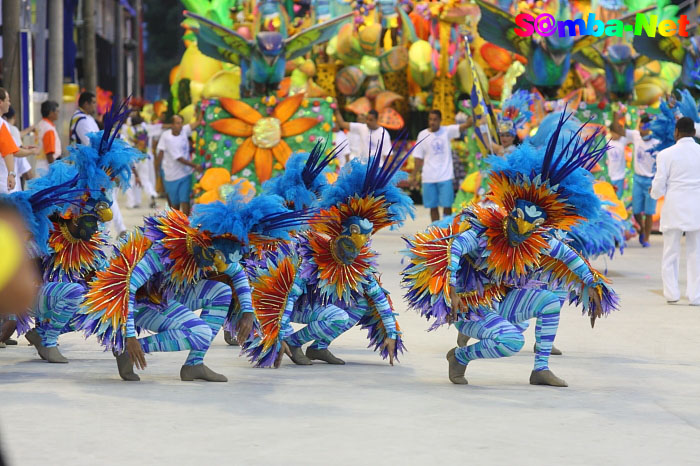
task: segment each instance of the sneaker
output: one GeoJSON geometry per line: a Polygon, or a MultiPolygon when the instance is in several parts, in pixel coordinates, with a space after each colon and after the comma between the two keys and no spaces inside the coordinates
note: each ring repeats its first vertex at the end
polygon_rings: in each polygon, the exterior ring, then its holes
{"type": "Polygon", "coordinates": [[[645,240],[644,235],[640,234],[638,236],[639,243],[644,247],[646,247],[645,244],[645,240]]]}
{"type": "Polygon", "coordinates": [[[651,246],[649,242],[645,241],[641,243],[641,244],[643,248],[647,248],[651,246]]]}
{"type": "Polygon", "coordinates": [[[155,197],[151,197],[151,201],[148,208],[155,209],[157,208],[157,204],[156,199],[155,197]]]}

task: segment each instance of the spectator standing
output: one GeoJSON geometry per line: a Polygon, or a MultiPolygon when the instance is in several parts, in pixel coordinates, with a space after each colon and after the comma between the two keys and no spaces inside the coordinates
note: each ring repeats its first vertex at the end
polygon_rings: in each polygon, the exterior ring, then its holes
{"type": "Polygon", "coordinates": [[[338,165],[341,169],[350,159],[351,155],[348,138],[344,131],[337,126],[334,128],[333,139],[333,144],[334,148],[341,147],[337,152],[336,160],[338,161],[338,165]]]}
{"type": "Polygon", "coordinates": [[[59,103],[49,100],[42,103],[41,108],[42,119],[36,126],[38,136],[40,152],[36,160],[36,171],[38,176],[45,174],[50,164],[61,157],[62,151],[60,138],[54,123],[58,120],[59,112],[59,103]]]}
{"type": "Polygon", "coordinates": [[[78,101],[78,108],[71,117],[70,126],[70,144],[77,144],[90,145],[88,134],[99,131],[98,125],[94,117],[96,112],[97,106],[96,96],[92,93],[87,91],[80,94],[78,101]]]}
{"type": "Polygon", "coordinates": [[[391,139],[387,130],[379,125],[378,120],[378,112],[374,110],[370,110],[366,116],[366,123],[346,122],[336,108],[336,123],[340,128],[349,132],[348,137],[351,141],[351,158],[358,158],[362,163],[367,162],[369,158],[369,154],[374,154],[382,143],[381,158],[382,164],[391,150],[391,139]]]}
{"type": "Polygon", "coordinates": [[[676,303],[681,297],[678,281],[681,237],[686,234],[687,282],[686,292],[691,305],[700,306],[700,146],[694,141],[695,131],[692,118],[682,117],[676,123],[674,135],[676,144],[659,152],[650,194],[655,200],[665,195],[665,200],[661,211],[660,228],[663,234],[662,278],[664,295],[668,303],[676,303]]]}
{"type": "MultiPolygon", "coordinates": [[[[1,190],[5,190],[10,191],[14,189],[17,181],[16,179],[14,155],[20,151],[13,138],[8,125],[4,119],[0,118],[0,153],[6,166],[7,174],[4,180],[0,179],[2,186],[1,190]]],[[[11,104],[9,93],[4,88],[0,88],[0,114],[3,115],[8,112],[11,104]]]]}
{"type": "MultiPolygon", "coordinates": [[[[79,108],[74,113],[71,119],[70,126],[70,143],[75,144],[90,145],[89,134],[100,131],[99,127],[95,119],[97,108],[96,96],[90,92],[84,92],[79,95],[78,104],[79,108]]],[[[118,196],[119,188],[115,187],[112,192],[112,208],[113,217],[108,226],[107,230],[119,236],[125,235],[127,229],[120,211],[118,200],[118,196]]]]}
{"type": "MultiPolygon", "coordinates": [[[[22,179],[26,180],[31,179],[31,166],[27,160],[27,155],[37,155],[38,149],[34,147],[30,148],[22,148],[22,136],[34,130],[33,126],[21,131],[15,126],[15,111],[11,106],[9,110],[3,117],[8,126],[13,139],[15,143],[20,149],[15,155],[15,170],[18,179],[14,188],[8,192],[22,191],[22,179]]],[[[0,159],[0,192],[5,192],[6,184],[3,180],[7,178],[8,172],[4,160],[0,159]]]]}
{"type": "Polygon", "coordinates": [[[451,141],[459,137],[461,133],[472,124],[471,118],[463,123],[445,126],[441,126],[441,112],[437,110],[430,110],[428,118],[428,128],[421,131],[417,138],[417,146],[413,152],[415,164],[412,179],[413,186],[421,185],[424,206],[430,209],[431,221],[435,222],[440,219],[439,207],[442,207],[444,216],[451,215],[454,198],[453,180],[454,176],[454,170],[451,146],[451,141]]]}
{"type": "Polygon", "coordinates": [[[625,153],[625,149],[627,145],[627,140],[623,133],[617,125],[613,124],[609,129],[610,140],[608,144],[608,149],[606,153],[606,163],[608,171],[608,175],[610,182],[613,187],[618,198],[622,199],[624,188],[624,184],[627,167],[625,153]]]}
{"type": "Polygon", "coordinates": [[[137,109],[133,109],[128,120],[122,127],[122,135],[129,144],[136,148],[144,154],[144,158],[134,164],[133,171],[134,175],[134,181],[128,189],[126,193],[127,197],[127,208],[134,208],[140,207],[142,195],[141,187],[150,199],[149,207],[153,210],[157,206],[156,201],[157,195],[151,177],[151,171],[148,167],[153,165],[153,159],[148,155],[149,135],[149,129],[137,109]]]}
{"type": "Polygon", "coordinates": [[[192,162],[189,139],[192,132],[200,123],[201,117],[194,124],[184,124],[183,116],[173,115],[172,128],[163,132],[157,145],[158,157],[162,162],[163,175],[165,188],[170,206],[180,210],[186,215],[190,215],[190,199],[193,181],[192,175],[195,170],[201,171],[202,167],[192,162]]]}
{"type": "Polygon", "coordinates": [[[633,214],[639,227],[639,242],[644,247],[650,247],[649,241],[654,215],[656,211],[656,201],[650,195],[651,184],[654,176],[656,152],[652,149],[660,142],[651,137],[651,132],[649,128],[650,118],[645,115],[640,120],[641,125],[639,130],[626,129],[623,133],[626,139],[634,145],[634,154],[633,165],[634,173],[632,193],[633,214]]]}

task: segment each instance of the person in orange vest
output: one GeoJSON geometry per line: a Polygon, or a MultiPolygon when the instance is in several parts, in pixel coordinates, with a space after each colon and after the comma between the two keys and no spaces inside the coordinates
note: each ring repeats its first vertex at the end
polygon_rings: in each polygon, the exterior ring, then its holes
{"type": "Polygon", "coordinates": [[[55,121],[57,121],[59,113],[59,106],[57,102],[48,100],[42,103],[41,108],[42,120],[36,125],[39,141],[40,153],[36,161],[36,173],[40,176],[47,171],[50,164],[61,157],[62,151],[61,142],[55,126],[55,121]]]}

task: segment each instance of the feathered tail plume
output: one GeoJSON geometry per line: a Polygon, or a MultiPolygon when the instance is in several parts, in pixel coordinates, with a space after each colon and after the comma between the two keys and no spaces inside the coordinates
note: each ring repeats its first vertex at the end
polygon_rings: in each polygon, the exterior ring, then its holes
{"type": "Polygon", "coordinates": [[[123,124],[127,118],[130,111],[129,107],[130,97],[127,97],[117,108],[114,102],[104,117],[104,130],[98,148],[98,154],[103,155],[111,149],[113,142],[118,135],[123,124]]]}
{"type": "Polygon", "coordinates": [[[685,89],[679,91],[681,100],[677,102],[677,107],[682,115],[690,118],[696,123],[700,123],[700,115],[698,115],[698,110],[697,105],[689,90],[685,89]]]}
{"type": "Polygon", "coordinates": [[[550,139],[547,147],[542,165],[542,180],[549,180],[551,186],[557,186],[566,178],[578,168],[583,168],[589,171],[593,169],[609,148],[607,144],[601,145],[600,141],[596,141],[601,129],[597,128],[593,134],[581,141],[581,133],[585,126],[585,123],[575,132],[559,151],[556,156],[561,131],[567,121],[573,114],[565,111],[561,116],[559,122],[550,139]]]}
{"type": "Polygon", "coordinates": [[[315,145],[308,157],[301,174],[301,177],[306,187],[310,189],[318,177],[337,156],[337,154],[347,145],[345,144],[334,147],[330,153],[326,154],[327,142],[322,145],[320,140],[315,145]]]}

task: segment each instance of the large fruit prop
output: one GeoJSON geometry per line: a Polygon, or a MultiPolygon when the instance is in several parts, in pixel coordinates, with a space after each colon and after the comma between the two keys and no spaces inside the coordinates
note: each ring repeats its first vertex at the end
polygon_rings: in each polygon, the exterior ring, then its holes
{"type": "Polygon", "coordinates": [[[256,190],[254,186],[251,182],[244,178],[232,177],[228,169],[218,167],[214,167],[206,170],[198,182],[195,185],[195,203],[205,204],[218,201],[224,201],[230,193],[234,191],[238,192],[246,198],[251,198],[255,196],[256,190]]]}
{"type": "Polygon", "coordinates": [[[358,114],[374,109],[379,112],[380,124],[390,129],[401,129],[404,124],[402,115],[393,108],[391,104],[406,99],[408,90],[406,86],[403,71],[408,63],[408,52],[403,37],[397,42],[398,11],[392,2],[372,2],[364,1],[356,3],[355,22],[341,27],[336,38],[330,41],[326,50],[329,55],[341,61],[343,65],[335,74],[335,87],[340,94],[351,102],[345,108],[358,114]]]}
{"type": "Polygon", "coordinates": [[[314,99],[298,94],[280,100],[274,96],[239,99],[203,99],[204,117],[204,128],[195,145],[195,162],[203,164],[205,168],[225,168],[234,177],[246,179],[256,188],[273,175],[284,169],[288,157],[295,151],[302,150],[321,137],[328,138],[332,128],[332,98],[314,99]]]}

